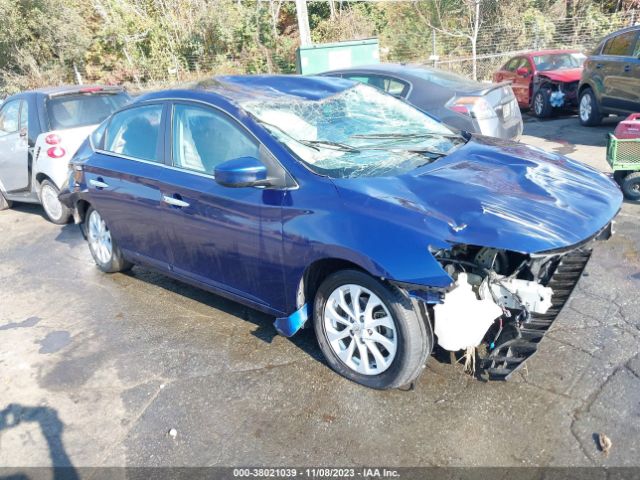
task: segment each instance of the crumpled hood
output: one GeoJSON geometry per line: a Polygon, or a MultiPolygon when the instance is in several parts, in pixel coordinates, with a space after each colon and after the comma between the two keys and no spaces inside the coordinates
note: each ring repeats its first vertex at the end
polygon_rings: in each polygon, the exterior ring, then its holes
{"type": "Polygon", "coordinates": [[[605,175],[576,161],[523,144],[475,135],[470,141],[451,154],[426,166],[396,177],[367,177],[333,180],[349,208],[360,209],[367,214],[385,218],[425,232],[425,241],[438,245],[443,241],[452,244],[466,244],[499,248],[526,253],[533,253],[572,246],[591,237],[610,222],[621,207],[622,195],[616,184],[605,175]]]}
{"type": "Polygon", "coordinates": [[[555,70],[541,71],[537,73],[540,76],[548,77],[552,80],[562,82],[572,82],[580,80],[583,68],[576,68],[572,69],[567,69],[555,70]]]}

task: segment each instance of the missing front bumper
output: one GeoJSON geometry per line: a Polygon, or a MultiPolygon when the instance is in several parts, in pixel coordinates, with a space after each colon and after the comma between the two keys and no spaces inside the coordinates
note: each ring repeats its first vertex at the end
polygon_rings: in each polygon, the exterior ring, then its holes
{"type": "MultiPolygon", "coordinates": [[[[490,380],[507,380],[515,372],[537,351],[538,345],[555,320],[570,297],[582,274],[593,251],[589,250],[576,250],[565,255],[559,263],[548,284],[553,290],[552,307],[544,314],[532,314],[530,319],[518,329],[518,336],[505,341],[494,346],[482,362],[482,368],[490,380]]],[[[607,238],[612,234],[609,227],[607,238]]]]}

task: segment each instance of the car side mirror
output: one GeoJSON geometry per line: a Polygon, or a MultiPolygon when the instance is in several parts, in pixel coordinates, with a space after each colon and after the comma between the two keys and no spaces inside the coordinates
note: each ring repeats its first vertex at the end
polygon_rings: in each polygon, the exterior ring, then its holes
{"type": "Polygon", "coordinates": [[[214,170],[215,181],[222,186],[234,188],[264,186],[268,186],[272,184],[267,178],[267,168],[258,159],[251,157],[241,157],[221,163],[214,170]]]}
{"type": "Polygon", "coordinates": [[[525,77],[529,75],[529,70],[525,67],[520,67],[516,70],[516,74],[520,76],[525,77]]]}

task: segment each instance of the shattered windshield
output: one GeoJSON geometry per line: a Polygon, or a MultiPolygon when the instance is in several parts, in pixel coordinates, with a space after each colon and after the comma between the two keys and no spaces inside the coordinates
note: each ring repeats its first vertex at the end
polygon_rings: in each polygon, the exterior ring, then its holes
{"type": "Polygon", "coordinates": [[[242,107],[249,112],[282,143],[297,155],[313,172],[335,178],[344,178],[366,176],[388,176],[401,174],[429,163],[445,155],[458,145],[466,141],[463,137],[406,103],[369,86],[359,84],[337,94],[318,100],[292,100],[290,96],[266,100],[244,102],[242,107]]]}

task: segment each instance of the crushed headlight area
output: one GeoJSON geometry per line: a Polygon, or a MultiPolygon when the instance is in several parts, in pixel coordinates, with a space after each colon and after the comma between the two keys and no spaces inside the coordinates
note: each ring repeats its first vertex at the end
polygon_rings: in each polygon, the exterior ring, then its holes
{"type": "Polygon", "coordinates": [[[439,346],[451,352],[463,351],[467,369],[472,365],[473,374],[495,380],[505,380],[525,362],[537,349],[538,344],[565,304],[583,272],[591,254],[590,245],[584,245],[568,251],[531,255],[490,248],[461,245],[451,249],[435,252],[435,256],[454,281],[450,287],[440,295],[440,303],[433,304],[430,312],[434,322],[434,331],[439,346]]]}

